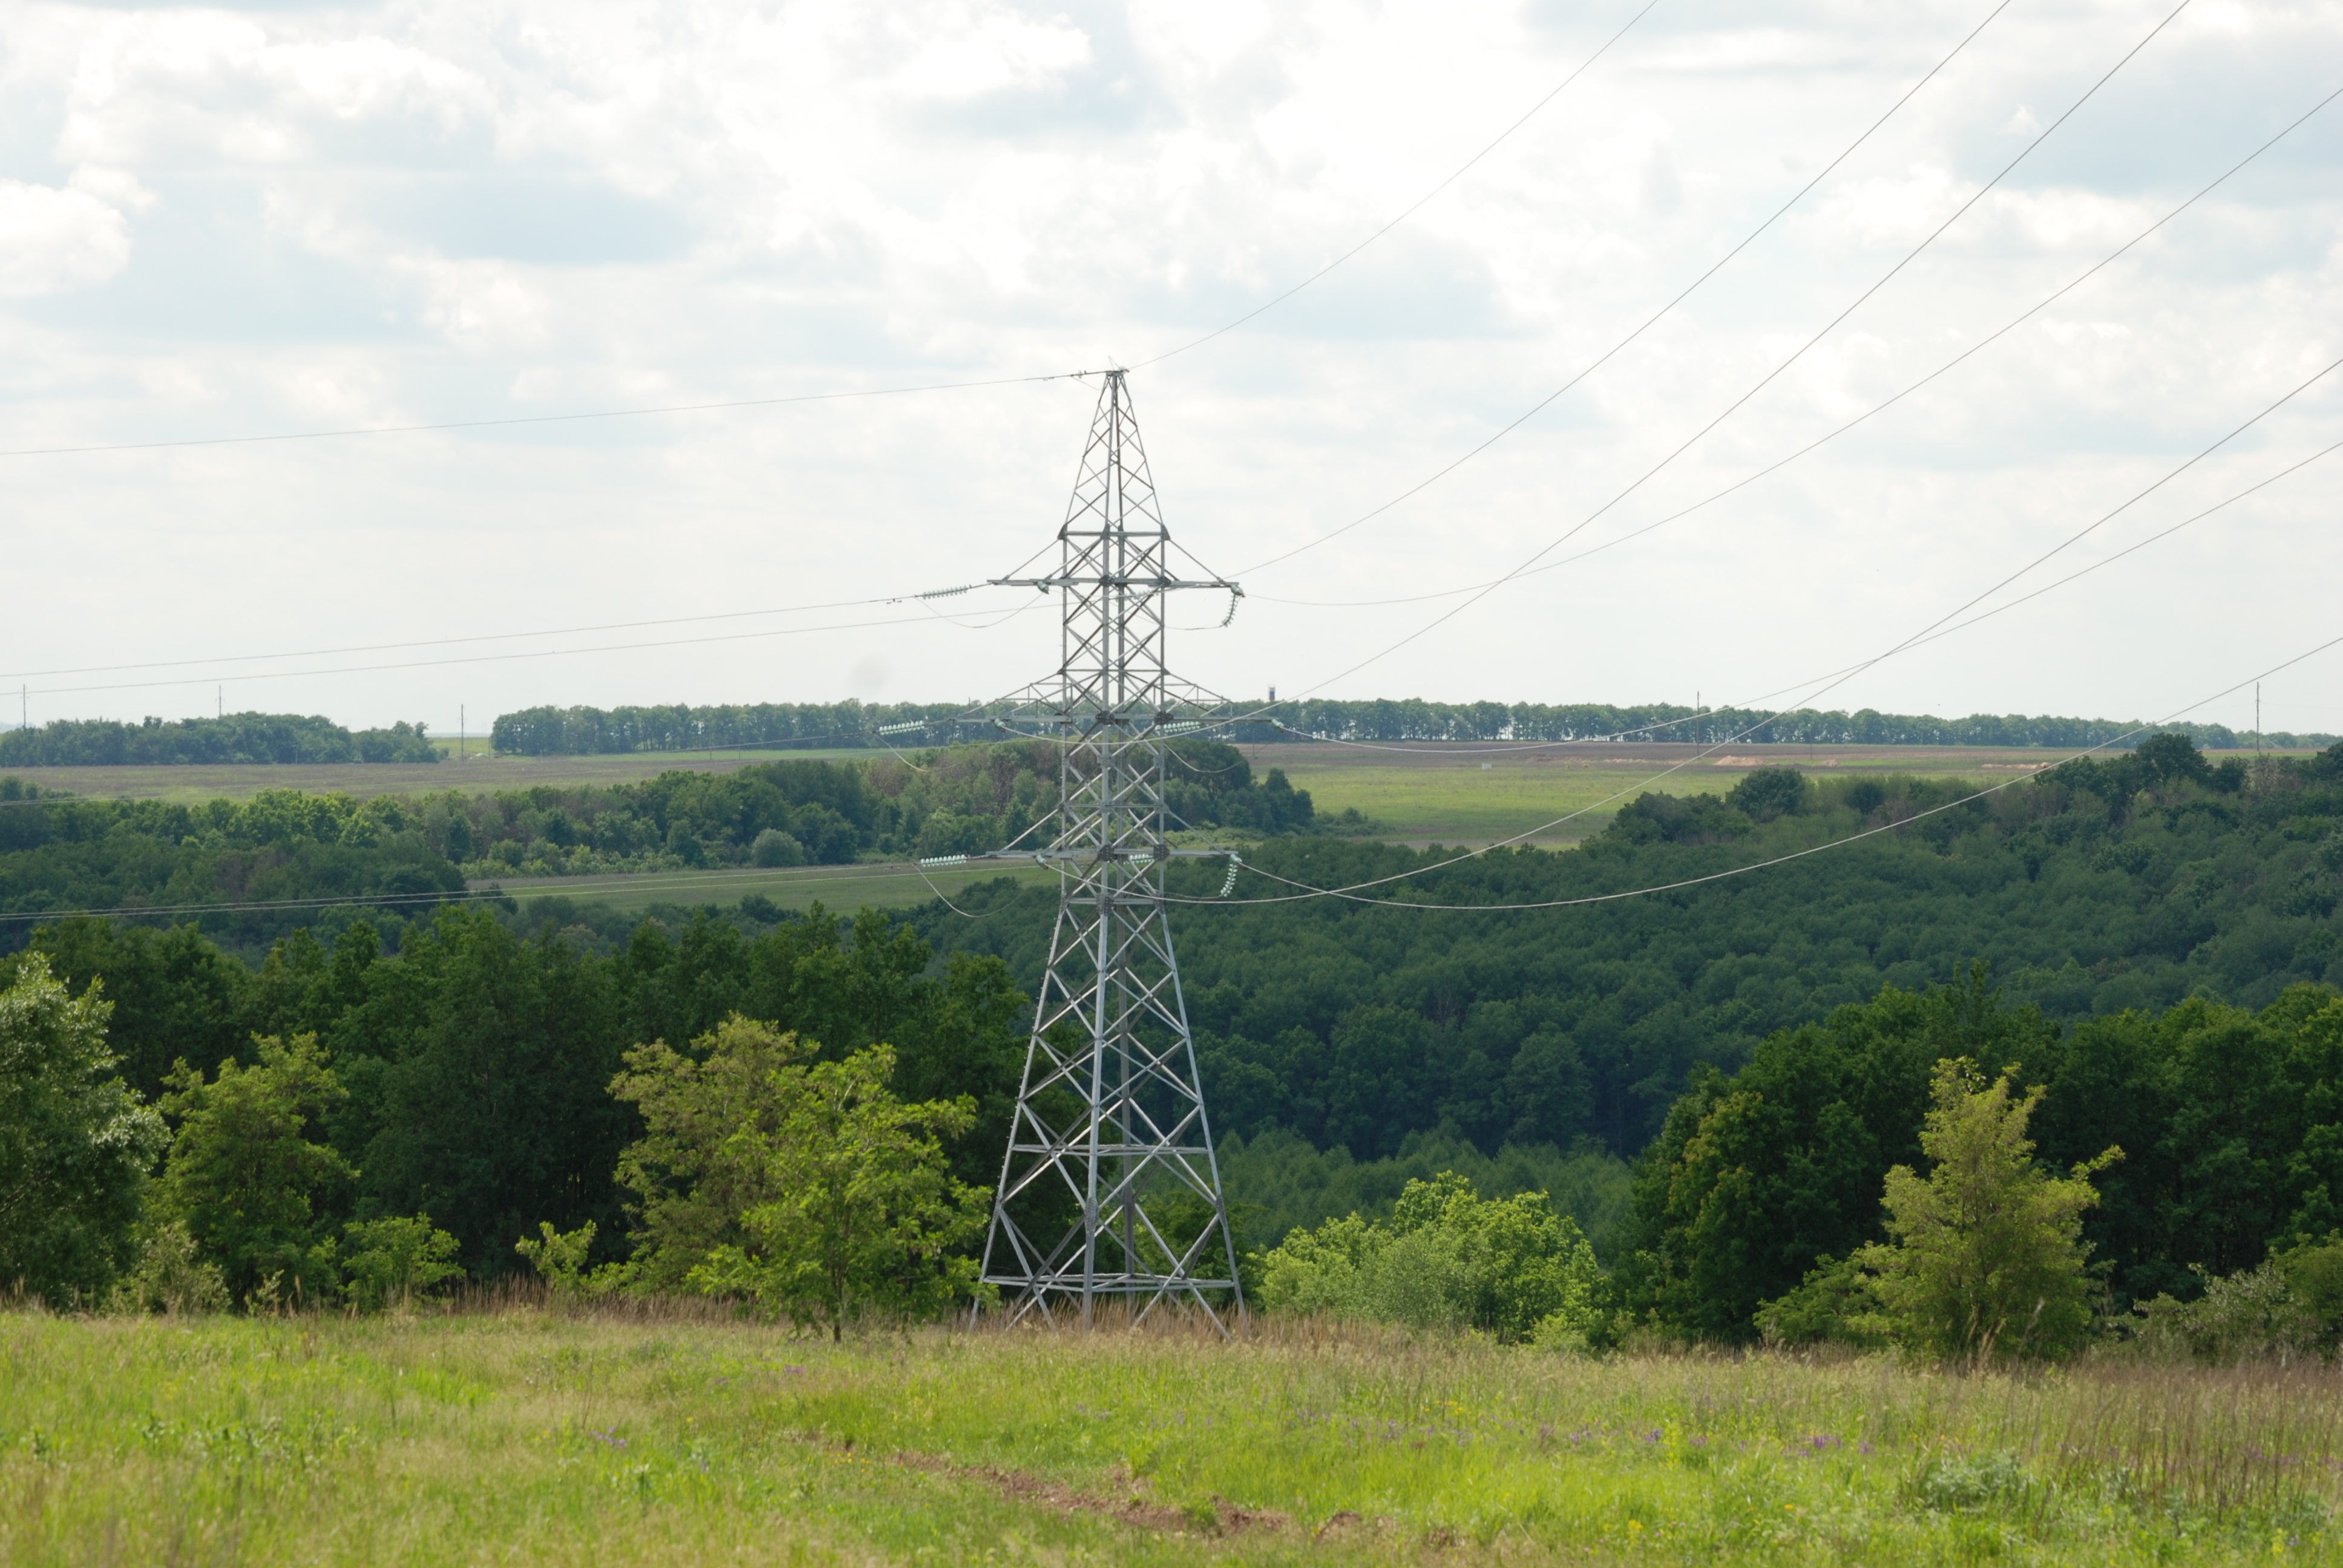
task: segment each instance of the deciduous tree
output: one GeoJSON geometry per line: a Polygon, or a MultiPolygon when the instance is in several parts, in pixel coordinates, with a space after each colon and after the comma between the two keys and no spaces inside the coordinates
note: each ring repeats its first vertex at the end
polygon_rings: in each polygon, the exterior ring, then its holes
{"type": "Polygon", "coordinates": [[[178,1122],[156,1200],[162,1217],[184,1222],[206,1257],[218,1266],[237,1300],[258,1293],[314,1302],[326,1300],[337,1286],[337,1247],[327,1216],[359,1174],[338,1151],[311,1136],[345,1092],[313,1035],[298,1035],[288,1043],[272,1036],[256,1040],[257,1065],[223,1061],[214,1080],[184,1064],[171,1075],[162,1108],[178,1122]]]}
{"type": "Polygon", "coordinates": [[[2091,1178],[2123,1156],[2113,1147],[2061,1179],[2036,1166],[2026,1126],[2044,1090],[2014,1096],[2008,1071],[1986,1087],[1966,1057],[1939,1061],[1932,1081],[1934,1104],[1919,1134],[1923,1151],[1935,1165],[1926,1178],[1900,1163],[1886,1173],[1885,1201],[1891,1243],[1873,1243],[1856,1255],[1905,1339],[1942,1356],[1985,1361],[2000,1354],[2055,1354],[2075,1347],[2091,1322],[2081,1216],[2098,1201],[2091,1178]]]}
{"type": "Polygon", "coordinates": [[[160,1119],[122,1081],[105,1040],[109,1009],[95,981],[76,998],[51,976],[45,957],[32,954],[20,961],[14,984],[0,992],[0,1287],[15,1285],[55,1304],[97,1294],[129,1263],[146,1172],[166,1141],[160,1119]]]}

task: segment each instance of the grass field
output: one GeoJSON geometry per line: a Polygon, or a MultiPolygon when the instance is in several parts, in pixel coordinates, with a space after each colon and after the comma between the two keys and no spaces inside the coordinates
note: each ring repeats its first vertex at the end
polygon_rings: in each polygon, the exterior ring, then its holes
{"type": "Polygon", "coordinates": [[[1858,1563],[2337,1562],[2338,1377],[2318,1364],[2258,1371],[2131,1370],[1963,1378],[1864,1361],[1816,1367],[1773,1358],[1577,1361],[1463,1341],[1414,1342],[1272,1322],[1252,1342],[1224,1344],[1182,1332],[916,1332],[831,1344],[709,1316],[566,1317],[515,1303],[495,1312],[369,1319],[68,1320],[20,1312],[0,1320],[0,1560],[11,1563],[1045,1563],[1546,1562],[1858,1563]]]}

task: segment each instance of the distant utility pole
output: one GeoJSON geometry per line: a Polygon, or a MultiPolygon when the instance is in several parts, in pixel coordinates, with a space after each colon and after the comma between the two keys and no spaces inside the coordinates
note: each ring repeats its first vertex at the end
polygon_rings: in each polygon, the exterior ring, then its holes
{"type": "Polygon", "coordinates": [[[2255,734],[2257,757],[2258,760],[2262,753],[2262,730],[2261,684],[2258,681],[2256,685],[2256,719],[2255,734]]]}
{"type": "Polygon", "coordinates": [[[459,703],[459,743],[458,756],[459,762],[465,759],[468,717],[465,706],[459,703]]]}

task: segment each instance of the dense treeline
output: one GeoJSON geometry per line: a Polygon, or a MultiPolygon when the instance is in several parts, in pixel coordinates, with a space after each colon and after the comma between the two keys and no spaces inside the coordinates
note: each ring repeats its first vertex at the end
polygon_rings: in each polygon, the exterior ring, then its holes
{"type": "MultiPolygon", "coordinates": [[[[1804,710],[1791,712],[1668,705],[1450,703],[1379,699],[1365,701],[1317,700],[1245,709],[1309,737],[1361,741],[1560,741],[1605,739],[1738,744],[2083,748],[2119,744],[2143,726],[2137,721],[1983,714],[1950,719],[1924,715],[1804,710]]],[[[2169,725],[2163,730],[2187,736],[2200,746],[2223,749],[2252,745],[2253,738],[2217,725],[2169,725]]],[[[2279,748],[2326,747],[2338,736],[2270,732],[2263,744],[2279,748]]],[[[1249,723],[1243,739],[1275,739],[1279,732],[1249,723]]]]}
{"type": "MultiPolygon", "coordinates": [[[[127,908],[266,904],[280,900],[386,899],[402,906],[460,893],[464,877],[423,834],[412,813],[389,796],[357,803],[346,795],[265,789],[246,801],[95,800],[58,797],[0,778],[0,914],[127,908]]],[[[242,944],[260,943],[318,918],[312,909],[215,908],[200,916],[205,929],[242,944]]],[[[0,924],[0,952],[20,946],[33,926],[19,920],[0,924]]]]}
{"type": "Polygon", "coordinates": [[[659,1040],[684,1047],[736,1011],[799,1032],[831,1060],[881,1040],[893,1046],[896,1090],[914,1099],[971,1095],[978,1114],[950,1151],[955,1173],[979,1182],[996,1173],[1022,1054],[1028,1005],[997,961],[961,956],[936,970],[924,942],[882,917],[785,919],[758,932],[702,918],[674,934],[648,922],[620,950],[596,955],[551,934],[527,940],[483,909],[452,909],[410,927],[398,952],[385,953],[372,924],[349,925],[328,950],[302,930],[280,941],[259,967],[246,965],[187,928],[161,931],[78,919],[43,928],[33,949],[75,994],[96,983],[112,1008],[106,1040],[127,1086],[150,1101],[180,1080],[176,1062],[218,1080],[221,1063],[260,1064],[264,1041],[314,1040],[338,1091],[318,1102],[325,1148],[353,1173],[309,1223],[329,1235],[340,1223],[421,1215],[457,1238],[463,1266],[482,1278],[516,1269],[515,1242],[548,1221],[564,1230],[596,1223],[608,1255],[627,1231],[616,1172],[619,1153],[642,1130],[634,1109],[608,1092],[629,1046],[659,1040]]]}
{"type": "Polygon", "coordinates": [[[116,720],[56,720],[43,727],[0,732],[0,767],[236,764],[437,763],[441,756],[422,725],[400,721],[388,728],[352,731],[323,717],[245,713],[232,716],[168,721],[150,716],[136,725],[116,720]]]}
{"type": "Polygon", "coordinates": [[[614,709],[538,707],[499,716],[490,729],[496,751],[517,755],[579,755],[758,747],[784,742],[840,747],[879,745],[875,733],[879,727],[908,723],[939,723],[981,709],[982,704],[867,704],[850,700],[839,703],[628,707],[614,709]]]}
{"type": "MultiPolygon", "coordinates": [[[[1982,715],[1949,719],[1931,716],[1808,710],[1786,712],[1669,705],[1448,703],[1410,699],[1242,705],[1223,738],[1247,743],[1307,737],[1353,741],[1551,741],[1611,739],[1774,744],[2080,748],[2124,743],[2141,723],[2071,718],[1982,715]]],[[[491,732],[498,751],[519,755],[593,754],[796,743],[840,747],[879,746],[880,726],[929,722],[938,728],[907,738],[921,743],[953,739],[948,722],[983,713],[982,704],[820,705],[528,709],[498,718],[491,732]]],[[[2250,746],[2254,739],[2218,724],[2162,727],[2217,750],[2250,746]]],[[[2333,735],[2269,732],[2261,739],[2273,748],[2325,747],[2339,739],[2333,735]]]]}
{"type": "MultiPolygon", "coordinates": [[[[1624,1156],[1650,1141],[1696,1066],[1738,1069],[1765,1038],[1896,985],[1911,990],[1949,981],[1965,960],[1985,960],[2007,994],[2060,1021],[2172,1004],[2197,992],[2261,1008],[2296,980],[2343,981],[2343,938],[2333,917],[2343,885],[2343,749],[2305,761],[2213,769],[2183,738],[2168,737],[2108,763],[2081,763],[1986,795],[1960,781],[1844,777],[1815,785],[1783,769],[1752,773],[1727,798],[1645,796],[1576,851],[1506,850],[1428,873],[1447,853],[1312,839],[1262,845],[1247,864],[1312,886],[1339,888],[1395,877],[1367,896],[1436,905],[1507,904],[1595,896],[1703,877],[1899,821],[1910,825],[1761,871],[1646,897],[1534,911],[1405,909],[1340,900],[1247,903],[1292,889],[1244,874],[1230,904],[1219,907],[1216,868],[1175,869],[1193,904],[1173,916],[1187,993],[1218,1128],[1251,1136],[1273,1123],[1364,1160],[1393,1154],[1408,1134],[1452,1125],[1482,1149],[1592,1138],[1624,1156]]],[[[940,910],[921,917],[936,940],[1002,955],[1033,985],[1055,909],[1050,890],[996,888],[956,900],[988,919],[969,924],[940,910]]]]}
{"type": "Polygon", "coordinates": [[[1622,1302],[1638,1317],[1690,1335],[1735,1341],[1756,1336],[1759,1309],[1883,1237],[1880,1191],[1890,1167],[1924,1165],[1919,1133],[1937,1062],[1962,1056],[2046,1090],[2031,1128],[2041,1163],[2061,1171],[2116,1148],[2122,1155],[2096,1178],[2100,1198],[2082,1224],[2117,1312],[2163,1294],[2197,1295],[2201,1279],[2254,1270],[2273,1249],[2317,1240],[2343,1229],[2343,1003],[2331,987],[2298,983],[2259,1011],[2193,997],[2159,1015],[2131,1010],[2060,1028],[2034,1007],[2011,1007],[1992,991],[1981,969],[1923,995],[1890,987],[1872,1001],[1766,1039],[1738,1073],[1701,1072],[1639,1164],[1620,1278],[1622,1302]]]}
{"type": "MultiPolygon", "coordinates": [[[[460,890],[468,879],[752,865],[779,867],[984,851],[1019,841],[1056,809],[1056,752],[1042,742],[1013,742],[867,761],[781,759],[723,774],[674,770],[640,783],[468,795],[459,791],[354,801],[346,795],[264,789],[247,803],[66,799],[0,779],[0,913],[381,897],[398,902],[460,890]]],[[[1292,789],[1278,770],[1258,780],[1239,751],[1189,737],[1173,743],[1167,795],[1175,816],[1187,826],[1272,835],[1308,832],[1318,825],[1309,792],[1292,789]]],[[[230,908],[204,913],[203,928],[246,946],[265,942],[309,916],[230,908]]],[[[0,927],[0,951],[14,943],[0,927]]]]}

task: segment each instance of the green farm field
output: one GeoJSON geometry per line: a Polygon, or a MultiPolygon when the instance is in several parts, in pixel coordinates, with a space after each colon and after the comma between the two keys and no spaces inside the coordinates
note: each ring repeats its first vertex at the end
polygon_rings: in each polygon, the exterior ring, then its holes
{"type": "Polygon", "coordinates": [[[830,1343],[701,1312],[568,1317],[514,1301],[455,1315],[129,1320],[0,1316],[0,1560],[11,1563],[1619,1563],[2151,1564],[2343,1561],[2333,1518],[2341,1388],[2320,1363],[2233,1372],[2103,1368],[1964,1377],[1865,1360],[1811,1365],[1775,1357],[1579,1360],[1464,1340],[1416,1341],[1272,1319],[1249,1342],[1223,1343],[1184,1330],[1008,1332],[931,1329],[830,1343]]]}

